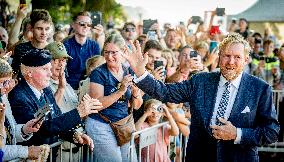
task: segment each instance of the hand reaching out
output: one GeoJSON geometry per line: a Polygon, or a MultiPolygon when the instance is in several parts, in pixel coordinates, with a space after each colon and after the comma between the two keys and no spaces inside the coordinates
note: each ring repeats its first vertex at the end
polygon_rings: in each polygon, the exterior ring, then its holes
{"type": "Polygon", "coordinates": [[[88,135],[78,132],[77,131],[74,135],[74,142],[77,143],[84,145],[87,144],[91,150],[92,152],[94,147],[93,141],[88,135]]]}
{"type": "Polygon", "coordinates": [[[33,160],[35,160],[39,158],[43,150],[40,146],[29,146],[28,149],[28,159],[33,160]]]}
{"type": "Polygon", "coordinates": [[[148,61],[148,53],[143,54],[141,48],[141,47],[138,41],[135,41],[135,43],[131,42],[130,43],[131,47],[131,51],[127,46],[125,46],[124,51],[122,54],[122,55],[129,63],[132,69],[139,78],[145,71],[146,70],[145,67],[148,61]]]}
{"type": "Polygon", "coordinates": [[[133,81],[132,83],[133,77],[129,74],[125,76],[124,77],[120,84],[119,91],[123,92],[124,94],[126,92],[128,87],[132,85],[133,85],[133,81]]]}
{"type": "Polygon", "coordinates": [[[161,66],[157,68],[152,72],[152,76],[153,75],[155,79],[160,80],[164,79],[165,75],[164,77],[164,73],[165,71],[163,66],[161,66]]]}
{"type": "Polygon", "coordinates": [[[81,118],[83,118],[89,115],[89,114],[98,113],[99,110],[103,107],[101,102],[99,100],[91,98],[88,94],[87,94],[83,96],[83,98],[77,108],[78,111],[81,118]]]}

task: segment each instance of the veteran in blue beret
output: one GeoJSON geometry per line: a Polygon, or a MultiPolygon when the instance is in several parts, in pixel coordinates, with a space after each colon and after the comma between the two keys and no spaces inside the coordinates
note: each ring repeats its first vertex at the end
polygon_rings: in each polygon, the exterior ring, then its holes
{"type": "Polygon", "coordinates": [[[49,86],[49,82],[51,77],[51,54],[46,50],[32,50],[22,57],[21,72],[23,77],[18,84],[9,94],[9,99],[15,120],[19,123],[25,123],[34,118],[34,114],[39,110],[48,105],[50,109],[50,113],[46,117],[39,131],[33,135],[31,139],[21,144],[26,145],[32,145],[51,144],[58,141],[58,137],[71,142],[76,142],[81,141],[81,144],[88,144],[92,149],[93,147],[92,140],[85,134],[75,132],[74,128],[81,123],[81,119],[92,113],[97,113],[97,109],[102,107],[100,102],[89,97],[85,97],[78,107],[78,108],[62,114],[62,113],[57,104],[49,86]]]}

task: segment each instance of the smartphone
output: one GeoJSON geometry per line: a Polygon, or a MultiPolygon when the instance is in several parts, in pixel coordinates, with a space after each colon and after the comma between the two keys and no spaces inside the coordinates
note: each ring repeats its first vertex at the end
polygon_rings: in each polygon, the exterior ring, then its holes
{"type": "Polygon", "coordinates": [[[26,1],[27,0],[20,0],[20,9],[21,9],[27,6],[26,1]]]}
{"type": "Polygon", "coordinates": [[[165,66],[163,65],[163,61],[156,60],[158,61],[154,61],[154,69],[156,69],[161,66],[165,66]]]}
{"type": "Polygon", "coordinates": [[[196,23],[201,22],[201,17],[199,16],[192,16],[191,19],[192,20],[191,23],[194,24],[198,24],[196,23]]]}
{"type": "Polygon", "coordinates": [[[94,27],[98,25],[98,24],[102,24],[102,12],[96,11],[92,12],[91,12],[92,26],[94,27]]]}
{"type": "Polygon", "coordinates": [[[163,76],[166,76],[167,73],[163,63],[163,61],[157,60],[158,61],[154,61],[154,69],[158,69],[157,68],[162,66],[163,68],[163,76]]]}
{"type": "Polygon", "coordinates": [[[198,53],[195,51],[190,51],[190,58],[193,58],[198,56],[198,53]]]}
{"type": "Polygon", "coordinates": [[[145,20],[143,20],[143,34],[147,34],[150,29],[152,25],[158,22],[157,19],[153,20],[149,19],[145,20]]]}
{"type": "Polygon", "coordinates": [[[216,8],[216,15],[219,16],[224,16],[225,14],[225,8],[216,8]]]}
{"type": "Polygon", "coordinates": [[[40,109],[34,114],[34,118],[39,119],[38,121],[34,123],[32,127],[33,127],[37,124],[45,119],[45,118],[50,112],[51,111],[49,106],[48,105],[47,103],[45,106],[44,104],[44,107],[40,109]]]}
{"type": "Polygon", "coordinates": [[[214,41],[211,41],[209,45],[209,51],[211,54],[213,50],[218,46],[218,42],[214,41]]]}

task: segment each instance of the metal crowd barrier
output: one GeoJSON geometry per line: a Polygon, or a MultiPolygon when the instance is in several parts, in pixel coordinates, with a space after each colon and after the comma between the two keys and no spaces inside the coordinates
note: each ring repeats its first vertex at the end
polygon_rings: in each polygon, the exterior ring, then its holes
{"type": "MultiPolygon", "coordinates": [[[[259,147],[258,150],[260,152],[270,152],[277,153],[284,152],[284,142],[275,142],[275,143],[259,147]]],[[[284,90],[273,90],[273,103],[274,103],[277,115],[277,118],[279,121],[280,117],[279,110],[280,110],[280,102],[284,102],[283,99],[284,101],[284,90]]],[[[284,140],[283,137],[282,136],[282,140],[284,140]]],[[[283,107],[281,107],[281,109],[283,109],[283,107]]],[[[284,123],[280,123],[283,124],[284,124],[284,123]]],[[[281,110],[282,111],[284,110],[281,110]]]]}
{"type": "MultiPolygon", "coordinates": [[[[79,162],[88,162],[93,162],[93,157],[92,153],[89,148],[89,147],[85,145],[80,147],[78,152],[79,152],[79,162]]],[[[62,157],[63,149],[62,145],[64,141],[60,140],[60,141],[54,143],[50,145],[49,161],[52,162],[53,156],[53,148],[54,150],[57,146],[59,148],[58,153],[60,154],[56,155],[60,157],[60,160],[56,159],[56,162],[68,162],[68,159],[63,159],[62,157]]],[[[73,159],[73,155],[72,148],[74,145],[72,146],[71,142],[70,144],[70,151],[68,152],[69,154],[69,162],[75,162],[73,159]]],[[[10,162],[21,162],[24,160],[20,158],[19,158],[9,161],[10,162]]]]}
{"type": "MultiPolygon", "coordinates": [[[[132,133],[129,149],[129,161],[134,162],[136,161],[141,162],[142,157],[141,153],[143,148],[147,148],[147,156],[143,158],[148,162],[150,161],[150,145],[155,144],[155,161],[157,161],[156,159],[157,145],[157,137],[158,131],[161,127],[162,129],[162,135],[163,143],[165,142],[164,139],[164,127],[168,125],[170,123],[168,122],[163,122],[148,128],[132,133]]],[[[176,138],[179,138],[180,142],[180,152],[179,161],[182,162],[185,156],[185,150],[187,142],[182,142],[188,140],[181,135],[177,136],[179,137],[174,137],[174,147],[170,148],[170,144],[168,147],[168,156],[170,156],[170,149],[172,149],[176,150],[176,138]]],[[[175,161],[175,157],[173,160],[175,161]]]]}
{"type": "Polygon", "coordinates": [[[171,138],[170,145],[168,149],[168,155],[170,156],[170,160],[176,162],[181,162],[185,161],[186,151],[186,149],[188,137],[183,136],[181,132],[179,135],[174,137],[172,135],[171,138]],[[177,140],[179,140],[179,146],[177,146],[177,140]]]}

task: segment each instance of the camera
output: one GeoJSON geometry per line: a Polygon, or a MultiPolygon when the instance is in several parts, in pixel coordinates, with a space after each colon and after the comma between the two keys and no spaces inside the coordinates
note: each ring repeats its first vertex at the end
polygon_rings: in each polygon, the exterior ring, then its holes
{"type": "Polygon", "coordinates": [[[155,106],[155,110],[159,112],[163,112],[164,111],[163,106],[164,105],[160,105],[156,107],[155,106]]]}

